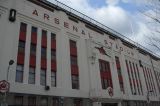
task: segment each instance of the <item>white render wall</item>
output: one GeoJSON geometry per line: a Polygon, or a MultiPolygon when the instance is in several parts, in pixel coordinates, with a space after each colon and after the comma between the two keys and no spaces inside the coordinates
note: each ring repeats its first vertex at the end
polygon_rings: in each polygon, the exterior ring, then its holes
{"type": "MultiPolygon", "coordinates": [[[[98,33],[85,27],[85,24],[79,20],[79,24],[68,19],[68,17],[65,12],[55,10],[54,12],[51,12],[30,2],[23,0],[0,0],[0,51],[0,80],[6,79],[6,72],[8,65],[9,60],[13,59],[16,64],[17,59],[18,44],[19,34],[20,22],[23,22],[27,24],[27,34],[25,52],[24,78],[23,83],[16,83],[15,80],[16,65],[11,66],[9,76],[10,88],[10,92],[17,93],[33,94],[42,95],[58,96],[71,97],[77,97],[88,98],[92,97],[105,98],[108,102],[112,98],[111,102],[118,102],[123,99],[130,100],[146,100],[147,91],[144,77],[142,68],[139,65],[139,60],[142,60],[142,64],[149,67],[153,70],[150,58],[148,55],[144,55],[139,53],[136,48],[132,49],[124,46],[120,40],[111,40],[107,34],[101,35],[98,33]],[[50,91],[45,91],[43,86],[40,85],[40,72],[41,40],[41,30],[43,29],[47,30],[47,67],[47,85],[51,86],[50,70],[51,64],[50,57],[50,38],[49,34],[52,32],[56,34],[56,45],[57,67],[57,87],[51,87],[50,91]],[[144,96],[136,95],[132,95],[131,93],[125,61],[127,59],[133,61],[138,64],[139,68],[140,76],[143,88],[144,96]],[[34,26],[38,28],[37,48],[36,61],[36,84],[34,85],[28,84],[29,57],[30,51],[31,27],[34,26]],[[69,39],[75,40],[77,43],[79,74],[80,86],[80,90],[75,90],[71,88],[71,75],[70,58],[69,39]],[[109,96],[106,90],[102,90],[101,85],[99,66],[98,59],[103,59],[109,61],[110,63],[111,72],[114,91],[114,96],[112,97],[109,96]],[[116,69],[115,56],[118,56],[120,59],[124,84],[125,91],[125,95],[121,93],[119,85],[117,70],[116,69]],[[17,10],[17,14],[16,21],[13,23],[8,20],[9,12],[10,8],[13,8],[17,10]],[[100,47],[103,46],[106,51],[111,57],[106,56],[99,53],[99,51],[94,47],[100,47]],[[92,53],[96,54],[96,59],[93,65],[90,58],[92,53]],[[50,16],[50,20],[43,19],[44,12],[50,16]],[[60,20],[60,24],[58,25],[54,23],[54,18],[58,18],[60,20]],[[65,28],[63,25],[64,22],[68,22],[70,27],[69,29],[65,28]],[[38,16],[33,15],[32,12],[36,9],[38,12],[38,16]],[[72,30],[72,26],[78,27],[78,32],[72,30]],[[112,50],[106,48],[111,44],[108,42],[112,42],[112,50]],[[123,47],[123,51],[116,49],[116,45],[118,45],[118,48],[123,47]],[[82,29],[85,31],[85,35],[81,34],[82,29]],[[104,39],[107,40],[108,44],[104,44],[104,39]],[[127,53],[128,52],[133,52],[134,56],[127,53]],[[89,38],[89,33],[92,38],[89,38]]],[[[156,87],[157,97],[151,95],[151,100],[158,101],[160,96],[155,78],[154,79],[156,87]]],[[[159,62],[152,59],[155,70],[160,72],[159,62]]]]}

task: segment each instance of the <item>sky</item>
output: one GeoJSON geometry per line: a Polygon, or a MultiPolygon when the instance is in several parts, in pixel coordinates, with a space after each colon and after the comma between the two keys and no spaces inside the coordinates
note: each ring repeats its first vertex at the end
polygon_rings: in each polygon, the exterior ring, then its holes
{"type": "MultiPolygon", "coordinates": [[[[88,16],[109,27],[120,33],[134,41],[137,42],[143,46],[159,54],[160,54],[156,49],[151,47],[148,42],[149,42],[146,36],[150,36],[152,32],[151,33],[151,29],[148,26],[149,19],[139,12],[140,7],[142,6],[145,0],[57,0],[76,10],[88,16]]],[[[49,1],[54,3],[54,0],[47,0],[49,1]]]]}

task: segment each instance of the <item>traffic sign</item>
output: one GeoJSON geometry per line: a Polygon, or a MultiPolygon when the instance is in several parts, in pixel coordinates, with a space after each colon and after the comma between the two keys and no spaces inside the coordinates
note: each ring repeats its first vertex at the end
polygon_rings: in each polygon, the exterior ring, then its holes
{"type": "Polygon", "coordinates": [[[112,87],[108,87],[107,89],[108,91],[108,93],[112,98],[113,94],[113,88],[112,87]]]}
{"type": "Polygon", "coordinates": [[[0,81],[0,91],[1,93],[5,93],[9,91],[10,86],[9,82],[5,81],[7,80],[4,80],[0,81]]]}

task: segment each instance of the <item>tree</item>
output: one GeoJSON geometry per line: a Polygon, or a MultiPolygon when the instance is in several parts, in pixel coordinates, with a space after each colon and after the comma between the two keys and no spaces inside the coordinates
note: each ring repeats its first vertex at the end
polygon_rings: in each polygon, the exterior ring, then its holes
{"type": "Polygon", "coordinates": [[[157,49],[160,53],[160,0],[144,0],[143,5],[142,7],[141,5],[140,11],[144,16],[148,18],[147,26],[148,26],[151,31],[151,34],[147,35],[145,35],[148,39],[150,42],[148,44],[153,47],[157,49]]]}

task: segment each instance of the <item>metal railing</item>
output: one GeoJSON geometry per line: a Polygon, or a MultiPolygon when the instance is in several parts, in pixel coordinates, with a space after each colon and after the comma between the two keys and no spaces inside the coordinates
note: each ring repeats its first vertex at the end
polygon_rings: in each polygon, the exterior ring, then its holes
{"type": "Polygon", "coordinates": [[[45,0],[40,0],[44,2],[45,2],[45,3],[50,5],[53,6],[51,5],[58,7],[63,10],[69,12],[67,13],[71,13],[73,14],[77,17],[81,18],[81,19],[89,22],[95,25],[96,26],[100,27],[102,29],[115,35],[120,38],[125,40],[130,43],[134,45],[138,48],[140,48],[146,51],[151,54],[152,54],[158,58],[160,58],[160,56],[152,51],[148,49],[140,44],[132,40],[116,31],[97,21],[94,19],[93,19],[86,15],[66,5],[56,0],[54,0],[51,4],[49,1],[45,0]]]}

